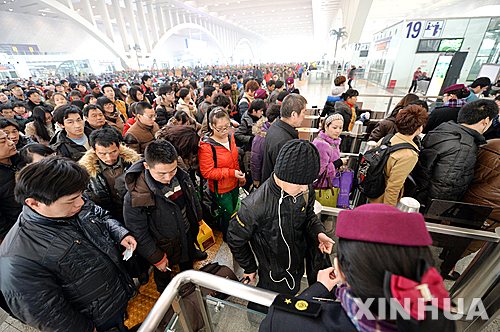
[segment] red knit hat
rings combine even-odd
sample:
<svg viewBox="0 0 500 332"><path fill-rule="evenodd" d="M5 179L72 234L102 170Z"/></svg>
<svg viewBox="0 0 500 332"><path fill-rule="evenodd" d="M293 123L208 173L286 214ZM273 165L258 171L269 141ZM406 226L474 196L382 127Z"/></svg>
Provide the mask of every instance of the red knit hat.
<svg viewBox="0 0 500 332"><path fill-rule="evenodd" d="M383 204L366 204L351 210L344 210L339 213L336 226L336 236L340 238L362 241L407 246L427 246L432 244L432 238L427 230L423 216L419 213L410 213L402 212L395 207Z"/></svg>

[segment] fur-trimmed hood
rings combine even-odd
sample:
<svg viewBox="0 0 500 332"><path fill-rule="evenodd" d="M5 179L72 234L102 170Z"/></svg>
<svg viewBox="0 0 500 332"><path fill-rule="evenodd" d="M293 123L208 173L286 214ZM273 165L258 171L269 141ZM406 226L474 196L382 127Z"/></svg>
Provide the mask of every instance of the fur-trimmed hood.
<svg viewBox="0 0 500 332"><path fill-rule="evenodd" d="M331 95L334 96L340 96L346 91L346 87L342 85L343 86L335 86L332 88Z"/></svg>
<svg viewBox="0 0 500 332"><path fill-rule="evenodd" d="M252 128L252 132L254 136L256 136L265 137L267 131L271 125L266 117L263 116L258 120Z"/></svg>
<svg viewBox="0 0 500 332"><path fill-rule="evenodd" d="M84 156L80 159L79 164L87 170L91 177L96 177L99 169L99 160L96 153L94 149L91 149L86 152ZM141 157L138 153L131 149L121 144L119 148L119 155L125 163L132 164L141 159Z"/></svg>

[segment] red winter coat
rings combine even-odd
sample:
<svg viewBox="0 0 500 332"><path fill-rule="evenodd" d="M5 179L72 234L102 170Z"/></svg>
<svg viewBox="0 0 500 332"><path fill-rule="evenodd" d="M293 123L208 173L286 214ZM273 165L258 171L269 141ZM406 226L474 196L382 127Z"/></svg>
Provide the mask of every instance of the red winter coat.
<svg viewBox="0 0 500 332"><path fill-rule="evenodd" d="M230 151L225 147L208 136L204 136L201 141L198 153L200 172L203 177L208 180L209 188L211 192L215 192L214 185L214 180L217 181L218 191L219 194L223 194L229 192L238 186L239 182L235 175L235 170L240 170L238 159L238 150L236 146L233 134L230 134L229 139L230 147ZM215 149L217 160L217 167L214 167L214 162L212 145Z"/></svg>

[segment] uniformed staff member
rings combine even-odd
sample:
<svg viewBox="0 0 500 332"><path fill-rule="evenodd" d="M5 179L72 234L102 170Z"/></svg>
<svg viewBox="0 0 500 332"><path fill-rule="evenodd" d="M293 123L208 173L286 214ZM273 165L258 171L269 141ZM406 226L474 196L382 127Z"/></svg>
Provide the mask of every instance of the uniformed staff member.
<svg viewBox="0 0 500 332"><path fill-rule="evenodd" d="M454 322L445 318L442 310L449 297L438 271L432 266L433 260L428 246L432 244L432 240L426 228L422 214L416 213L404 213L391 206L380 204L367 204L350 211L341 211L337 219L336 234L339 238L337 253L333 267L322 270L318 273L318 282L307 289L297 298L284 295L277 296L266 317L260 327L260 332L293 331L383 331L456 331ZM407 320L399 313L396 320L384 319L378 306L379 299L395 298L401 305L408 298L412 308L417 308L418 300L423 299L427 306L431 305L428 301L434 298L438 300L438 319L434 320L428 311L424 318L418 317L419 311L413 310L407 313ZM385 311L389 319L389 303L385 302ZM369 307L366 300L374 298L373 304ZM363 315L357 314L359 310L363 310ZM362 302L356 301L358 297Z"/></svg>
<svg viewBox="0 0 500 332"><path fill-rule="evenodd" d="M330 254L334 241L324 234L325 229L314 212L315 195L311 184L317 178L319 170L319 154L316 148L308 141L296 139L286 143L280 151L272 176L251 195L242 201L241 208L230 223L227 236L228 244L236 260L244 270L243 277L254 281L258 270L259 278L258 287L295 296L299 290L301 278L304 274L304 260L308 255L308 262L312 262L322 252ZM264 311L268 310L252 303L249 308ZM331 265L328 258L327 266L320 266L317 270ZM260 265L255 262L254 253ZM312 264L308 264L308 270L310 270ZM314 283L316 274L314 271Z"/></svg>

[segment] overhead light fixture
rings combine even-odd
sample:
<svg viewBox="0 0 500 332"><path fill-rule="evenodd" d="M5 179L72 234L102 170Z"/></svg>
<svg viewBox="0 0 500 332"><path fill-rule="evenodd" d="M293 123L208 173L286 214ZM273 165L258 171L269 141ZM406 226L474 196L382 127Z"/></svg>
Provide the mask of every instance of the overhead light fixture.
<svg viewBox="0 0 500 332"><path fill-rule="evenodd" d="M41 13L41 16L46 16L46 14L45 13Z"/></svg>
<svg viewBox="0 0 500 332"><path fill-rule="evenodd" d="M13 8L9 8L8 11L11 12L13 11Z"/></svg>

